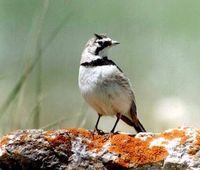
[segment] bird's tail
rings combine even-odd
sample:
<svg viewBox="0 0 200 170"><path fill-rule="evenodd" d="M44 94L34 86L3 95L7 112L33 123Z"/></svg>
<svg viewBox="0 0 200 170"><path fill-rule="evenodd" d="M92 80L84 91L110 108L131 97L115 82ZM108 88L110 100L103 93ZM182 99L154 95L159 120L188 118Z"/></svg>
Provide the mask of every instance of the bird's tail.
<svg viewBox="0 0 200 170"><path fill-rule="evenodd" d="M137 124L135 124L133 125L135 129L138 133L141 132L146 132L145 128L144 127L139 120L138 120Z"/></svg>
<svg viewBox="0 0 200 170"><path fill-rule="evenodd" d="M123 115L121 115L121 119L126 123L131 126L134 127L137 132L137 133L142 132L146 132L145 128L144 127L139 120L138 118L137 120L137 116L134 121L132 121L127 117Z"/></svg>

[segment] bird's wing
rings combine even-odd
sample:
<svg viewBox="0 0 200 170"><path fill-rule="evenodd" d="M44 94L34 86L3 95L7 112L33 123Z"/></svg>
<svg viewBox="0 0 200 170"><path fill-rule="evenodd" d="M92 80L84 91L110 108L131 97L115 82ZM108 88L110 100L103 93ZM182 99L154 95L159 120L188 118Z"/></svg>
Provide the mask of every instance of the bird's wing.
<svg viewBox="0 0 200 170"><path fill-rule="evenodd" d="M126 89L128 96L126 97L129 97L131 101L130 111L129 112L130 116L132 119L132 120L136 119L134 118L137 117L137 111L135 97L132 87L132 86L129 80L125 75L124 73L119 70L114 74L114 79L118 85L124 88L125 89Z"/></svg>
<svg viewBox="0 0 200 170"><path fill-rule="evenodd" d="M136 111L135 98L135 96L133 91L131 82L129 80L123 72L122 73L120 69L119 71L116 75L115 73L115 78L118 82L118 84L126 89L129 93L130 98L133 102L134 104L133 109L134 107Z"/></svg>

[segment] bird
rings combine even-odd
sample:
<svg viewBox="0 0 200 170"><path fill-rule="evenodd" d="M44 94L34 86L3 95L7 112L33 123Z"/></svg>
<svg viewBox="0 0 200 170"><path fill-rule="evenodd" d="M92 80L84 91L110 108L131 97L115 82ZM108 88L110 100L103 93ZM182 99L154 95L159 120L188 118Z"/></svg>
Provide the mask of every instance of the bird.
<svg viewBox="0 0 200 170"><path fill-rule="evenodd" d="M94 130L99 133L103 133L103 131L98 128L99 121L102 116L116 116L116 120L113 127L109 133L115 133L115 129L120 119L129 125L135 128L137 133L142 132L146 132L144 127L139 120L137 116L137 111L134 93L132 87L131 83L122 70L115 62L108 58L108 52L110 48L119 44L121 44L117 41L114 41L105 34L96 34L87 42L81 56L79 71L78 82L80 91L83 97L88 104L97 112L98 116Z"/></svg>

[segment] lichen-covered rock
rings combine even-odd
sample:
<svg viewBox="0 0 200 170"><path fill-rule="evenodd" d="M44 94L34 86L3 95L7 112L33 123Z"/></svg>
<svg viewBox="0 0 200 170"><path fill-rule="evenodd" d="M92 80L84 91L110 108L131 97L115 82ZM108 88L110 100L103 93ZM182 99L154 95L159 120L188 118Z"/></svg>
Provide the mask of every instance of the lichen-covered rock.
<svg viewBox="0 0 200 170"><path fill-rule="evenodd" d="M125 133L115 134L106 134L102 135L83 129L75 129L77 128L51 131L35 130L26 130L16 131L5 136L0 139L0 170L15 169L59 169L57 170L72 169L141 169L155 170L162 169L200 169L200 130L186 127L172 129L159 134L147 133L140 133L136 135L124 134Z"/></svg>

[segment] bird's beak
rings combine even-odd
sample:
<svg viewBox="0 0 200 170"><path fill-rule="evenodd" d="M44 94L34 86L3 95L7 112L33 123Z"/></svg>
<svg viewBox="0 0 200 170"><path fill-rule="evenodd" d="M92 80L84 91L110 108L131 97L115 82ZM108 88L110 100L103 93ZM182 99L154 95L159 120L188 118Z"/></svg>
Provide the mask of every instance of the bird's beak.
<svg viewBox="0 0 200 170"><path fill-rule="evenodd" d="M110 46L114 46L119 44L121 44L117 41L112 40L112 45Z"/></svg>

